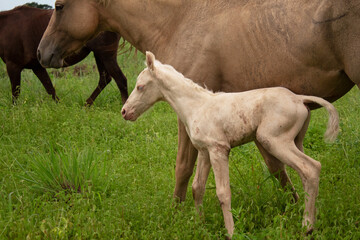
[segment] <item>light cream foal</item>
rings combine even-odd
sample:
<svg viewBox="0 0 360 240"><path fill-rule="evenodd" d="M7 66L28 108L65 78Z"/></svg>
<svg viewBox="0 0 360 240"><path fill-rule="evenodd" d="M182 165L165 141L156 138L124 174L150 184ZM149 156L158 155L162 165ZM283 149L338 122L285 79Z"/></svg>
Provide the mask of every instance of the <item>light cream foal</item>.
<svg viewBox="0 0 360 240"><path fill-rule="evenodd" d="M339 118L336 110L333 105L321 98L310 96L297 95L286 89L281 87L259 89L238 93L214 93L203 88L186 78L169 65L165 65L156 60L152 53L146 52L146 59L147 68L140 73L137 80L136 87L121 110L124 119L134 121L155 103L159 101L165 101L169 103L184 124L191 141L198 151L198 163L192 187L196 206L201 205L210 168L213 168L216 184L216 191L223 213L226 228L231 238L234 230L234 224L231 212L231 193L230 189L228 157L230 148L254 141L262 153L280 160L278 164L280 168L284 168L284 164L289 166L296 170L300 176L306 193L304 216L303 223L307 228L308 233L312 231L315 221L315 200L318 194L319 177L321 164L303 153L303 141L310 118L310 112L306 105L308 103L316 103L326 108L329 114L329 120L325 137L330 140L335 140L339 127Z"/></svg>

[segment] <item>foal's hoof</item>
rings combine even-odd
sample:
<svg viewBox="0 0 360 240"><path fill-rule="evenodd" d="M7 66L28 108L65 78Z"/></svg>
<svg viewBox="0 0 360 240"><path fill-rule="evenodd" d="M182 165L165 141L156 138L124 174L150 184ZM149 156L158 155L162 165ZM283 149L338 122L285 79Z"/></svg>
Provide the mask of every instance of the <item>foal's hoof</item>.
<svg viewBox="0 0 360 240"><path fill-rule="evenodd" d="M314 228L312 227L306 231L306 236L308 236L312 234L314 230Z"/></svg>
<svg viewBox="0 0 360 240"><path fill-rule="evenodd" d="M225 240L231 240L233 238L228 235L226 235L225 238Z"/></svg>

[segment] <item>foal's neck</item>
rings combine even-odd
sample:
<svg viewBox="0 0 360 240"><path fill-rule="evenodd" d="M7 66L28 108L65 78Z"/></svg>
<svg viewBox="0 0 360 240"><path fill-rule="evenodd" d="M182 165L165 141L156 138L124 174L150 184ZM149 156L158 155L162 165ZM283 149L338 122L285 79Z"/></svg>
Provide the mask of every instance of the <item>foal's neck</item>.
<svg viewBox="0 0 360 240"><path fill-rule="evenodd" d="M170 76L166 75L162 77L162 91L165 101L169 103L183 123L187 124L187 122L193 115L197 113L199 108L214 94L198 85L191 80L186 78L179 73L174 76Z"/></svg>

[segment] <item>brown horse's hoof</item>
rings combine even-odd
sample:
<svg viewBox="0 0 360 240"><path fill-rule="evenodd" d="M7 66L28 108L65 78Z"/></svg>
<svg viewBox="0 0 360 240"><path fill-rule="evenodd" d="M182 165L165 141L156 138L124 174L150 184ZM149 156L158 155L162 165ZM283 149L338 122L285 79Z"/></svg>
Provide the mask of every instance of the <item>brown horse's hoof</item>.
<svg viewBox="0 0 360 240"><path fill-rule="evenodd" d="M295 204L296 203L299 201L299 195L295 192L293 192L293 198L291 199L291 203Z"/></svg>
<svg viewBox="0 0 360 240"><path fill-rule="evenodd" d="M53 97L53 100L56 102L54 103L59 103L60 101L59 97L58 96L54 96L56 97Z"/></svg>
<svg viewBox="0 0 360 240"><path fill-rule="evenodd" d="M84 106L87 107L91 107L93 105L93 101L88 99L85 104Z"/></svg>

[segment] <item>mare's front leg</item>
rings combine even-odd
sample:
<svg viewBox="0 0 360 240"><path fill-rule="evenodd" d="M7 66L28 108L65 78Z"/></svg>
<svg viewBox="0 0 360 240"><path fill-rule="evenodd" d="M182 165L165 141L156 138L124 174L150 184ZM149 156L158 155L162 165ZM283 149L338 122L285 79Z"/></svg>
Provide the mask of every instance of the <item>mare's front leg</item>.
<svg viewBox="0 0 360 240"><path fill-rule="evenodd" d="M39 79L49 95L51 95L54 101L55 100L57 103L59 100L59 98L57 97L55 89L47 72L43 67L39 65L39 66L32 69L35 74Z"/></svg>
<svg viewBox="0 0 360 240"><path fill-rule="evenodd" d="M210 157L210 161L213 168L215 178L216 186L216 193L218 197L223 213L225 225L229 235L232 236L234 231L234 223L231 211L231 193L229 175L229 158L228 160L229 150L225 147L219 146L215 146L214 148L209 150Z"/></svg>
<svg viewBox="0 0 360 240"><path fill-rule="evenodd" d="M200 150L198 154L198 161L196 169L196 173L192 185L193 197L195 201L195 205L197 208L201 216L201 214L199 207L201 205L202 205L204 193L205 193L206 182L208 177L211 166L209 156L209 154L207 150Z"/></svg>
<svg viewBox="0 0 360 240"><path fill-rule="evenodd" d="M186 197L187 188L189 180L193 172L194 165L196 160L197 152L194 146L193 146L182 122L178 118L178 150L176 162L176 167L175 172L176 182L174 194L174 197L179 199L179 201L184 201Z"/></svg>

